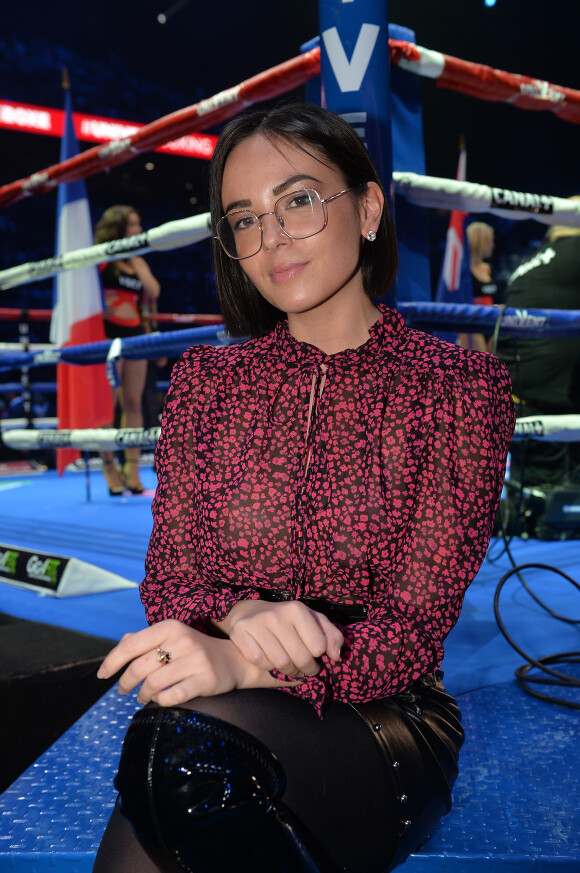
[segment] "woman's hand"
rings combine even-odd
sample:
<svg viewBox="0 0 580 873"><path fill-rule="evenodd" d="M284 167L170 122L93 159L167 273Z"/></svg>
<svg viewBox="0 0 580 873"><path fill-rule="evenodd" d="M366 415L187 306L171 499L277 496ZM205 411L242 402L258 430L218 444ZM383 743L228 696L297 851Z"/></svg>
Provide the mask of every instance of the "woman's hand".
<svg viewBox="0 0 580 873"><path fill-rule="evenodd" d="M126 694L143 682L137 698L140 703L155 702L162 706L174 706L199 696L212 696L238 688L257 687L273 684L267 674L246 663L240 652L232 642L208 636L176 620L164 620L136 633L126 634L115 648L107 655L98 672L99 678L109 678L128 664L119 681L119 693ZM167 664L159 661L159 651L170 654Z"/></svg>
<svg viewBox="0 0 580 873"><path fill-rule="evenodd" d="M229 637L249 663L268 671L275 669L289 676L315 676L321 668L317 660L325 653L334 661L339 660L341 647L344 640L342 633L323 615L311 609L299 601L269 602L258 600L244 600L235 604L225 620L214 624Z"/></svg>

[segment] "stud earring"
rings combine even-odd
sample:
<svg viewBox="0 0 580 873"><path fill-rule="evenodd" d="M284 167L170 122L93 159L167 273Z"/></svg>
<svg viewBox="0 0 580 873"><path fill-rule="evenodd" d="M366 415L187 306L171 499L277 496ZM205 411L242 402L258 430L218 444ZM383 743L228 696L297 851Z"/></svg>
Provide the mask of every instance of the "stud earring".
<svg viewBox="0 0 580 873"><path fill-rule="evenodd" d="M366 239L371 242L373 242L376 238L376 234L373 230L369 230L367 234L366 235Z"/></svg>

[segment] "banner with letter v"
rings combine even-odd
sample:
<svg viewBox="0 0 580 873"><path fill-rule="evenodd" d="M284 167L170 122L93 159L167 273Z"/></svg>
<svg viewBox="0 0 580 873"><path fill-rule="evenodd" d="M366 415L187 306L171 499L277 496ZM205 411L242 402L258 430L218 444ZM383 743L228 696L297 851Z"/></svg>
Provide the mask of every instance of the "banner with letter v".
<svg viewBox="0 0 580 873"><path fill-rule="evenodd" d="M360 135L369 152L385 188L391 208L393 203L392 172L393 163L392 152L390 99L390 61L388 39L388 3L383 0L319 0L319 19L321 38L322 105L344 117ZM396 306L394 295L389 294L383 300L387 305Z"/></svg>

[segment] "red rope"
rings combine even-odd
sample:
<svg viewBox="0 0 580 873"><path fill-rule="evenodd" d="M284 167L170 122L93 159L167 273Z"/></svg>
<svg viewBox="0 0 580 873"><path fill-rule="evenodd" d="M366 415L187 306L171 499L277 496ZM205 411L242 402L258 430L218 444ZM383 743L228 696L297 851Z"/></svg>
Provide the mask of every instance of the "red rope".
<svg viewBox="0 0 580 873"><path fill-rule="evenodd" d="M186 324L190 324L200 326L204 325L221 324L223 320L221 316L216 314L199 314L157 313L150 319L159 323ZM50 321L52 314L52 310L48 309L34 309L0 308L0 320L7 321L19 321L25 313L30 321Z"/></svg>
<svg viewBox="0 0 580 873"><path fill-rule="evenodd" d="M213 97L165 116L145 126L125 140L97 146L58 164L49 167L31 176L0 187L0 207L16 202L28 195L45 193L53 189L57 184L79 180L128 161L139 153L153 150L169 141L199 130L218 124L236 115L244 108L260 100L267 100L300 86L320 72L320 50L317 48L261 73Z"/></svg>
<svg viewBox="0 0 580 873"><path fill-rule="evenodd" d="M580 124L580 91L558 86L526 76L506 72L483 65L465 61L446 55L444 71L437 81L438 86L454 90L479 99L496 102L507 102L522 109L552 111L562 120Z"/></svg>
<svg viewBox="0 0 580 873"><path fill-rule="evenodd" d="M127 139L97 146L61 163L51 166L28 177L0 187L0 207L8 205L29 195L46 193L60 183L76 181L128 161L141 152L152 151L167 142L220 123L236 115L244 108L257 102L278 96L299 86L320 73L320 48L314 49L267 70L213 97L165 116L143 127ZM438 85L484 100L510 103L522 109L553 111L560 119L580 124L580 91L558 86L525 76L510 73L444 55L445 65L442 75L436 80ZM398 40L389 40L391 62L396 64L402 59L419 62L421 58L421 48L411 43Z"/></svg>

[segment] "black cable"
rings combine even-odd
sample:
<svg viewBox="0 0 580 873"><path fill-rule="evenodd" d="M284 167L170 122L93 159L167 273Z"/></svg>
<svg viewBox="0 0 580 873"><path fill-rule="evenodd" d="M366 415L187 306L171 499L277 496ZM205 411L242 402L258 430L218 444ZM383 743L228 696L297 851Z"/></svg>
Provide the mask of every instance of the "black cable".
<svg viewBox="0 0 580 873"><path fill-rule="evenodd" d="M521 574L519 570L531 567L540 567L551 572L562 573L554 567L547 565L539 565L529 564L518 566L514 558L510 548L511 541L514 537L507 537L504 529L502 528L504 535L504 548L498 557L490 559L491 564L506 554L513 568L510 572L516 574L518 579L523 587L537 604L554 618L563 622L572 624L576 624L580 623L580 619L571 619L556 612L549 607L535 594ZM579 590L580 586L572 578L562 574ZM503 580L500 580L501 585Z"/></svg>
<svg viewBox="0 0 580 873"><path fill-rule="evenodd" d="M506 304L501 304L498 308L499 310L496 319L490 347L491 354L497 355L497 344L501 327L501 324L506 307Z"/></svg>
<svg viewBox="0 0 580 873"><path fill-rule="evenodd" d="M530 695L550 703L564 706L571 709L580 710L580 704L538 692L529 687L530 684L541 684L567 688L580 688L580 680L551 668L552 664L573 664L580 663L580 652L576 651L560 653L536 659L531 656L517 645L508 632L501 617L499 607L500 594L505 584L512 575L516 575L536 602L553 617L571 624L580 624L580 619L572 619L561 616L546 606L531 590L521 575L521 571L528 569L540 569L556 573L569 582L580 592L580 585L570 576L557 568L542 564L530 563L512 567L501 579L496 589L494 600L494 613L499 629L512 648L528 662L516 669L515 675L521 687ZM532 677L527 675L533 667L554 678Z"/></svg>

